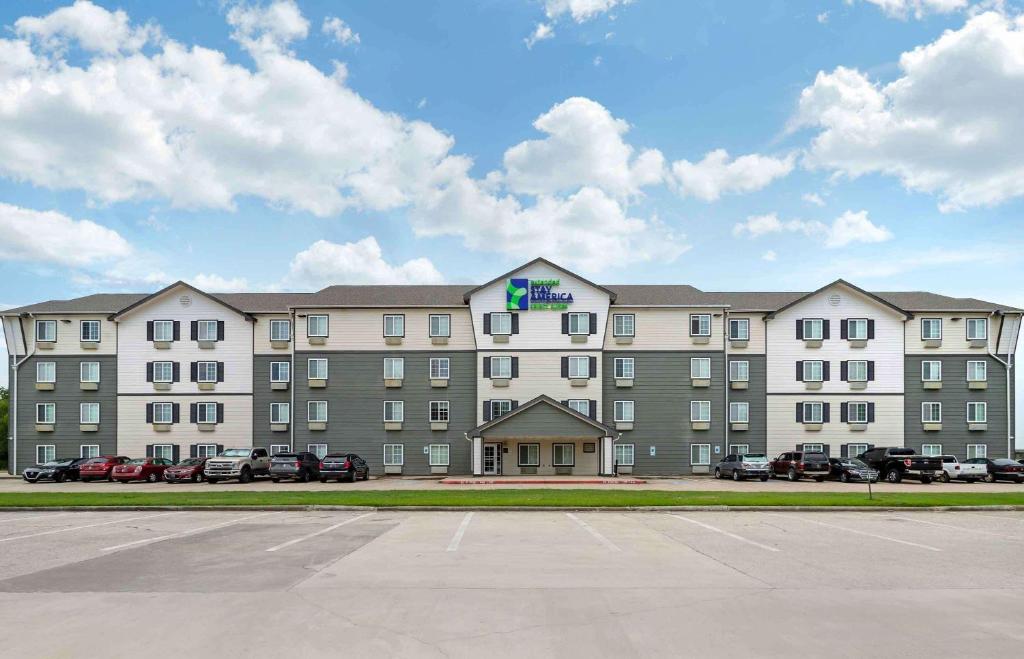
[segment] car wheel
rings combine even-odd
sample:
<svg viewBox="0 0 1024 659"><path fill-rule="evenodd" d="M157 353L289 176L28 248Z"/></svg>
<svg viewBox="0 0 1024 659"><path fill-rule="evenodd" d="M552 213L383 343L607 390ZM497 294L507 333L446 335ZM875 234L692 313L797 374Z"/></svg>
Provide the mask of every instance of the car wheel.
<svg viewBox="0 0 1024 659"><path fill-rule="evenodd" d="M54 481L57 483L63 483L65 480L65 475L61 473L59 473L54 477Z"/></svg>
<svg viewBox="0 0 1024 659"><path fill-rule="evenodd" d="M824 477L816 477L814 478L815 482L816 482L820 483L824 481Z"/></svg>
<svg viewBox="0 0 1024 659"><path fill-rule="evenodd" d="M951 480L949 474L944 472L940 477L941 482L945 484L948 484Z"/></svg>
<svg viewBox="0 0 1024 659"><path fill-rule="evenodd" d="M154 483L158 481L158 477L156 473L151 473L146 477L146 481L150 483Z"/></svg>
<svg viewBox="0 0 1024 659"><path fill-rule="evenodd" d="M900 473L897 469L890 469L886 474L886 478L887 482L892 483L900 483L902 479L902 475Z"/></svg>
<svg viewBox="0 0 1024 659"><path fill-rule="evenodd" d="M990 483L996 483L997 479L995 474L990 474L986 477L986 481Z"/></svg>
<svg viewBox="0 0 1024 659"><path fill-rule="evenodd" d="M81 482L84 483L92 482L91 481L91 479L87 478L81 478Z"/></svg>
<svg viewBox="0 0 1024 659"><path fill-rule="evenodd" d="M218 479L214 478L208 478L207 481L210 484L216 484L220 481Z"/></svg>
<svg viewBox="0 0 1024 659"><path fill-rule="evenodd" d="M931 483L933 479L931 477L927 476L922 476L920 480L921 484L929 484Z"/></svg>
<svg viewBox="0 0 1024 659"><path fill-rule="evenodd" d="M245 467L240 474L239 479L240 483L246 484L252 481L253 476L250 467Z"/></svg>
<svg viewBox="0 0 1024 659"><path fill-rule="evenodd" d="M310 472L306 471L301 474L300 481L303 483L309 483L311 479Z"/></svg>
<svg viewBox="0 0 1024 659"><path fill-rule="evenodd" d="M760 479L761 482L767 482L769 478L768 476L761 476Z"/></svg>
<svg viewBox="0 0 1024 659"><path fill-rule="evenodd" d="M353 483L357 482L357 473L354 469L349 476L349 481Z"/></svg>
<svg viewBox="0 0 1024 659"><path fill-rule="evenodd" d="M106 480L109 482L113 482L114 478L113 477L112 470L111 473L108 474Z"/></svg>
<svg viewBox="0 0 1024 659"><path fill-rule="evenodd" d="M275 477L272 477L271 480L274 483L279 483L280 481L280 479Z"/></svg>
<svg viewBox="0 0 1024 659"><path fill-rule="evenodd" d="M735 470L733 470L732 475L733 481L739 482L741 479L740 473Z"/></svg>
<svg viewBox="0 0 1024 659"><path fill-rule="evenodd" d="M976 482L976 479L973 478L969 478L965 480L968 484L972 484Z"/></svg>
<svg viewBox="0 0 1024 659"><path fill-rule="evenodd" d="M327 482L327 478L323 477L322 477L318 480L322 483L326 483Z"/></svg>
<svg viewBox="0 0 1024 659"><path fill-rule="evenodd" d="M787 477L789 481L794 482L800 478L794 468L790 468L787 473Z"/></svg>
<svg viewBox="0 0 1024 659"><path fill-rule="evenodd" d="M722 476L720 468L716 467L715 469L714 476L717 480L722 478Z"/></svg>
<svg viewBox="0 0 1024 659"><path fill-rule="evenodd" d="M1015 483L1019 484L1024 483L1024 479L1020 478L1022 477L1019 477L1015 478Z"/></svg>
<svg viewBox="0 0 1024 659"><path fill-rule="evenodd" d="M845 472L842 472L840 476L840 481L843 483L849 483L850 479L849 475Z"/></svg>

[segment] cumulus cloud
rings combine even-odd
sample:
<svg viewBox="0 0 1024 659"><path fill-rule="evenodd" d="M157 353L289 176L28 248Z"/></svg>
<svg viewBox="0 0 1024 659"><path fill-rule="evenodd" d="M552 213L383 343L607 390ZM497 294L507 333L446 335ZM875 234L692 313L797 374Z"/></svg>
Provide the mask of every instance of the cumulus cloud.
<svg viewBox="0 0 1024 659"><path fill-rule="evenodd" d="M816 206L821 207L825 206L825 202L819 194L815 193L804 193L800 198L806 203Z"/></svg>
<svg viewBox="0 0 1024 659"><path fill-rule="evenodd" d="M764 252L761 257L763 261L770 262L774 262L777 260L777 256L776 252L772 250L767 250L769 251Z"/></svg>
<svg viewBox="0 0 1024 659"><path fill-rule="evenodd" d="M88 220L75 220L59 212L34 210L0 202L0 233L4 238L0 242L0 260L33 262L76 267L88 266L129 256L132 251L130 244L117 232Z"/></svg>
<svg viewBox="0 0 1024 659"><path fill-rule="evenodd" d="M360 42L360 35L356 33L340 18L331 16L325 18L321 28L323 33L329 35L336 42L343 45L358 45Z"/></svg>
<svg viewBox="0 0 1024 659"><path fill-rule="evenodd" d="M306 37L309 29L309 22L302 14L294 0L276 0L266 5L251 5L243 2L232 6L227 13L227 21L234 29L233 37L249 49L274 50L289 43Z"/></svg>
<svg viewBox="0 0 1024 659"><path fill-rule="evenodd" d="M207 292L218 293L225 293L244 292L251 289L247 279L239 277L233 278L228 278L215 274L200 273L187 281L196 287Z"/></svg>
<svg viewBox="0 0 1024 659"><path fill-rule="evenodd" d="M706 154L701 161L694 163L687 160L680 160L672 163L671 169L675 183L680 193L685 196L693 196L704 201L714 201L720 198L723 194L752 192L764 188L776 179L784 177L792 171L795 161L795 156L791 154L781 158L752 154L744 155L731 160L728 153L723 149L717 149Z"/></svg>
<svg viewBox="0 0 1024 659"><path fill-rule="evenodd" d="M803 164L811 168L827 170L850 179L874 172L897 177L908 190L939 195L941 210L948 211L997 204L1024 194L1024 113L1020 110L1024 89L1024 15L1013 18L992 11L972 17L960 30L950 30L931 43L902 54L899 64L901 75L887 85L875 81L859 70L839 67L831 72L819 72L813 84L802 91L792 128L808 127L816 131Z"/></svg>
<svg viewBox="0 0 1024 659"><path fill-rule="evenodd" d="M540 22L536 26L533 33L523 40L529 50L538 42L552 38L556 35L555 34L552 24Z"/></svg>
<svg viewBox="0 0 1024 659"><path fill-rule="evenodd" d="M887 16L904 20L911 16L917 19L921 19L930 14L946 14L966 9L968 5L968 0L864 0L867 2L880 8ZM852 4L852 0L847 0L847 4Z"/></svg>
<svg viewBox="0 0 1024 659"><path fill-rule="evenodd" d="M854 243L878 243L892 239L893 235L886 227L876 225L869 220L867 211L846 211L834 220L830 225L819 221L793 220L781 221L775 213L749 216L746 221L734 225L732 230L733 236L742 237L757 238L764 235L787 232L798 233L817 239L827 248L838 248Z"/></svg>
<svg viewBox="0 0 1024 659"><path fill-rule="evenodd" d="M63 50L75 41L85 51L112 54L121 51L136 51L148 42L159 38L161 31L154 25L131 26L128 14L122 10L108 11L85 0L77 0L73 5L57 9L45 17L21 17L14 23L14 31L18 36L34 40L43 48L49 50Z"/></svg>
<svg viewBox="0 0 1024 659"><path fill-rule="evenodd" d="M583 23L609 11L616 7L630 4L633 0L545 0L545 13L551 19L557 19L567 15L577 23Z"/></svg>
<svg viewBox="0 0 1024 659"><path fill-rule="evenodd" d="M314 290L333 284L436 284L444 282L444 278L430 260L425 258L412 259L401 264L391 264L384 259L383 252L375 237L369 236L361 240L342 244L319 240L293 257L286 282L290 285Z"/></svg>

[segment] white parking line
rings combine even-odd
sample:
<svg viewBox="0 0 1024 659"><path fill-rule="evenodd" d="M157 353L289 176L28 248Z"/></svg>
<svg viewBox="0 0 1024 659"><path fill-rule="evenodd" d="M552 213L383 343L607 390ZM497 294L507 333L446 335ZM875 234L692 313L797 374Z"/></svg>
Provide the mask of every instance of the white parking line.
<svg viewBox="0 0 1024 659"><path fill-rule="evenodd" d="M591 526L586 522L578 518L574 513L567 513L565 515L571 519L594 537L610 550L617 552L621 551L621 549Z"/></svg>
<svg viewBox="0 0 1024 659"><path fill-rule="evenodd" d="M274 552L288 547L329 532L346 525L375 514L374 512L366 513L333 525L324 529L308 534L308 535L293 539L279 545L270 548L265 551L270 552Z"/></svg>
<svg viewBox="0 0 1024 659"><path fill-rule="evenodd" d="M734 539L741 542L772 552L780 552L780 549L757 542L733 533L693 519L679 515L670 515L670 516L690 523Z"/></svg>
<svg viewBox="0 0 1024 659"><path fill-rule="evenodd" d="M449 544L446 551L451 552L457 551L464 535L474 515L474 512L468 512L464 517Z"/></svg>
<svg viewBox="0 0 1024 659"><path fill-rule="evenodd" d="M917 547L931 551L938 552L942 551L941 549L927 545L876 534L818 521L805 518L788 515L773 515L778 517L795 518L802 521L855 534L888 541L900 544Z"/></svg>
<svg viewBox="0 0 1024 659"><path fill-rule="evenodd" d="M1013 540L1024 540L1024 538L1018 537L982 530L936 522L908 517L891 515L890 518L895 519L933 526L951 529L971 533L975 533Z"/></svg>
<svg viewBox="0 0 1024 659"><path fill-rule="evenodd" d="M73 514L69 512L67 513L62 513L50 514L26 517L21 517L17 516L1 519L0 523L9 523L26 521L52 518L66 516Z"/></svg>
<svg viewBox="0 0 1024 659"><path fill-rule="evenodd" d="M143 519L147 519L175 514L177 513L173 511L171 512L163 513L152 515L123 518L81 526L45 531L31 534L0 539L0 543L43 536L60 533L79 530L113 524Z"/></svg>
<svg viewBox="0 0 1024 659"><path fill-rule="evenodd" d="M277 514L276 512L271 512L248 516L209 526L152 538L144 539L104 548L101 551L113 551L123 549L129 547L153 543L183 537L194 534L227 526L254 518Z"/></svg>
<svg viewBox="0 0 1024 659"><path fill-rule="evenodd" d="M992 519L996 519L1012 521L1019 522L1024 522L1024 517L1013 517L997 515L993 515L988 513L983 513L977 512L975 513L967 513L973 515L977 517Z"/></svg>

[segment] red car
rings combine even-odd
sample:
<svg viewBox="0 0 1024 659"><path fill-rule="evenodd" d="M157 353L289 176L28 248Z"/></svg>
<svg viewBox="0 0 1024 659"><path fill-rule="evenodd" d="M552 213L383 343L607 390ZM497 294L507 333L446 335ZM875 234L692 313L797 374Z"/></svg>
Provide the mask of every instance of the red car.
<svg viewBox="0 0 1024 659"><path fill-rule="evenodd" d="M87 461L80 466L80 478L82 482L88 482L94 480L113 480L113 471L116 466L128 462L129 458L125 456L98 456Z"/></svg>
<svg viewBox="0 0 1024 659"><path fill-rule="evenodd" d="M182 459L178 464L166 468L163 474L163 479L169 483L187 481L195 483L204 481L204 466L208 458L204 457Z"/></svg>
<svg viewBox="0 0 1024 659"><path fill-rule="evenodd" d="M112 474L113 480L124 483L132 481L143 481L154 483L162 480L164 472L167 468L173 466L173 461L163 458L136 458L124 464L115 466Z"/></svg>

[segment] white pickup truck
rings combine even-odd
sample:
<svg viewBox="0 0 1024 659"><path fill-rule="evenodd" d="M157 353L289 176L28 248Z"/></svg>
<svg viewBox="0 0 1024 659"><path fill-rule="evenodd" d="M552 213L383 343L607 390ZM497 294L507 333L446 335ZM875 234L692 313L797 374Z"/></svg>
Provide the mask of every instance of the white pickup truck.
<svg viewBox="0 0 1024 659"><path fill-rule="evenodd" d="M976 464L960 463L956 456L950 455L941 456L943 472L939 479L944 483L948 483L952 480L964 480L969 483L985 479L987 475L987 466L984 464Z"/></svg>

